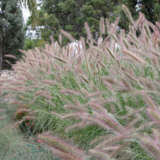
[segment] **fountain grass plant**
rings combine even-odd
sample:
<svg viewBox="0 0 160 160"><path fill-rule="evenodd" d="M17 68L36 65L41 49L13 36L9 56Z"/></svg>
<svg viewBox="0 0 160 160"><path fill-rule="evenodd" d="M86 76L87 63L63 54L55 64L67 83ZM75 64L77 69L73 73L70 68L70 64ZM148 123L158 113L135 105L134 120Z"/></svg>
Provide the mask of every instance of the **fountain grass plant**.
<svg viewBox="0 0 160 160"><path fill-rule="evenodd" d="M12 107L4 103L0 103L0 160L25 160L23 159L30 160L61 160L53 155L47 146L42 145L38 143L31 137L28 139L18 130L16 129L16 125L14 121L13 120L14 117L13 116L15 111L15 107L12 104Z"/></svg>
<svg viewBox="0 0 160 160"><path fill-rule="evenodd" d="M45 48L38 48L28 51L23 51L24 55L23 59L13 66L16 73L16 80L6 82L5 86L1 87L7 91L10 97L14 96L17 107L16 117L23 113L19 124L26 122L27 117L32 123L33 133L38 135L38 142L46 144L50 146L52 151L63 159L71 159L84 160L89 158L93 158L101 160L114 159L121 159L125 160L132 159L136 160L141 159L149 160L154 159L159 160L160 155L159 140L159 127L160 123L159 112L159 107L160 103L159 99L160 63L159 59L160 51L160 23L153 24L147 20L141 12L138 19L134 21L127 8L123 6L124 11L130 21L129 31L127 33L123 30L117 32L118 18L114 24L102 18L100 21L100 35L98 39L93 39L89 27L86 22L85 26L88 37L85 41L84 37L80 39L82 46L78 47L80 54L71 54L75 51L68 46L62 47L56 42L52 40L52 44L46 44ZM76 41L73 37L64 31L61 33L72 41ZM80 148L81 155L77 154ZM115 43L119 45L118 50Z"/></svg>

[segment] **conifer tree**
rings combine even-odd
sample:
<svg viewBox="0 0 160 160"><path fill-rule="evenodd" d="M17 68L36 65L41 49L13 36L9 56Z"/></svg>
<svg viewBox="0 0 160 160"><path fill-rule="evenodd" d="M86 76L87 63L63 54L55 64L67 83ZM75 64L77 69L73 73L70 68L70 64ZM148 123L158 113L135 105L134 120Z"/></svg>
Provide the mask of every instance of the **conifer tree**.
<svg viewBox="0 0 160 160"><path fill-rule="evenodd" d="M14 59L9 59L5 58L5 55L8 54L14 55L18 57L20 56L20 53L17 51L21 48L23 48L24 37L23 20L22 13L20 7L20 6L17 0L0 0L0 58L0 64L1 68L9 67L10 66L6 64L7 60L11 63L15 62L12 60Z"/></svg>

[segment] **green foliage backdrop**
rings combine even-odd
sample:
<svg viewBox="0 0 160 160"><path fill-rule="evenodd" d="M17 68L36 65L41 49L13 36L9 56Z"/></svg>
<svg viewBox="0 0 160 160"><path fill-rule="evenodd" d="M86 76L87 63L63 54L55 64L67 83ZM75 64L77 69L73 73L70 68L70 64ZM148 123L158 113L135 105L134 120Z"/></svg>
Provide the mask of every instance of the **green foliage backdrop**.
<svg viewBox="0 0 160 160"><path fill-rule="evenodd" d="M73 35L76 38L78 38L85 35L84 22L88 22L91 27L91 29L92 33L93 31L95 38L98 31L99 25L99 21L101 17L107 18L113 16L114 7L115 9L119 3L115 0L89 0L91 1L85 0L43 0L41 6L42 4L42 9L38 11L38 25L45 26L43 30L42 31L42 37L46 40L48 40L50 35L53 35L55 39L58 39L59 32L62 28L66 31Z"/></svg>
<svg viewBox="0 0 160 160"><path fill-rule="evenodd" d="M146 18L153 23L159 20L160 16L159 14L160 8L160 1L158 0L146 1L148 0L138 0L140 1L134 0L40 0L40 8L37 12L36 23L37 26L44 26L41 30L42 39L49 42L51 34L57 41L61 28L68 32L78 40L81 36L86 36L84 24L87 21L93 34L94 38L97 38L98 33L99 29L99 21L101 17L107 18L111 21L114 21L117 17L121 17L120 18L119 26L127 31L129 22L123 11L121 6L124 4L129 8L134 19L138 17L139 10L140 11L145 14ZM28 24L35 24L33 20L33 15L28 22Z"/></svg>

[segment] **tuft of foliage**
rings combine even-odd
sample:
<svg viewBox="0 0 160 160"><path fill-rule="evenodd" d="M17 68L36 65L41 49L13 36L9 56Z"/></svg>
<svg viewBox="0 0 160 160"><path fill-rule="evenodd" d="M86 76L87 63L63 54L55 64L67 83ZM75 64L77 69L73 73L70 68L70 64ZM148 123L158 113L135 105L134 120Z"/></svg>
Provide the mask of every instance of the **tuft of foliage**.
<svg viewBox="0 0 160 160"><path fill-rule="evenodd" d="M41 39L34 39L26 38L24 44L24 50L27 50L32 49L37 47L41 47L45 45L45 41Z"/></svg>
<svg viewBox="0 0 160 160"><path fill-rule="evenodd" d="M13 105L11 106L5 103L2 103L3 100L1 100L0 107L0 159L3 160L20 160L24 159L29 160L60 160L60 159L53 155L48 147L43 145L43 146L35 141L33 137L30 137L30 139L28 139L21 134L14 123L13 122L13 115L15 112L15 108L17 108Z"/></svg>

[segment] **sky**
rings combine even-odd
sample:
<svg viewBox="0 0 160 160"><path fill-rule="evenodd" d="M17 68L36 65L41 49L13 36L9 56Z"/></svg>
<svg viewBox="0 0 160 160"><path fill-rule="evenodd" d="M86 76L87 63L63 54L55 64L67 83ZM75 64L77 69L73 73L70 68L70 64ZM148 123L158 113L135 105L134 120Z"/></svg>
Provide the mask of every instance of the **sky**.
<svg viewBox="0 0 160 160"><path fill-rule="evenodd" d="M29 16L30 16L30 12L29 11L27 7L26 9L23 5L22 9L24 20L25 24L26 23Z"/></svg>

